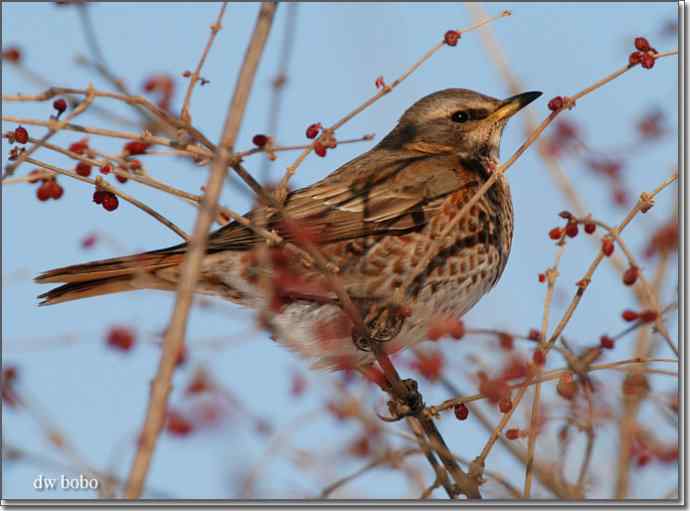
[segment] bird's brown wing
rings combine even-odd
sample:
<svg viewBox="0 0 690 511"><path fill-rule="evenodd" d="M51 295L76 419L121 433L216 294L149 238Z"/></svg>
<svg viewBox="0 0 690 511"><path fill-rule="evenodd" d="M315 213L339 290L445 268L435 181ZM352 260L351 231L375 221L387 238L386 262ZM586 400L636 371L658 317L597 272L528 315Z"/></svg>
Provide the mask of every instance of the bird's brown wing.
<svg viewBox="0 0 690 511"><path fill-rule="evenodd" d="M326 244L369 235L381 235L405 232L423 226L435 213L448 195L462 188L477 185L478 178L476 174L461 168L456 157L449 155L422 155L410 152L403 157L377 159L382 161L376 168L371 160L373 153L368 153L343 167L324 180L310 187L295 191L288 198L285 208L285 216L316 235L320 243ZM231 224L213 233L209 240L209 251L232 250L245 250L254 246L260 239L251 230L238 224ZM294 235L281 221L283 217L273 212L267 221L267 228L274 229L289 241ZM257 217L256 212L251 212L248 217Z"/></svg>

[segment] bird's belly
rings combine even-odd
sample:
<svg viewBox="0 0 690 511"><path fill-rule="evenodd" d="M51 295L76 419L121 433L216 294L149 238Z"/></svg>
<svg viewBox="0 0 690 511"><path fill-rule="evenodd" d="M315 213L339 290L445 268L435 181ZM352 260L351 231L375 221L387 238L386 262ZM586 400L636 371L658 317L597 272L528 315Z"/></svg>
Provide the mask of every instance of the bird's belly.
<svg viewBox="0 0 690 511"><path fill-rule="evenodd" d="M357 367L371 363L374 359L371 353L358 349L352 340L350 323L338 305L298 301L288 305L273 318L276 341L303 356L314 361L313 368L337 369ZM387 353L395 353L426 339L429 328L435 321L462 316L486 293L491 286L489 279L481 279L478 272L474 280L471 276L463 281L453 280L425 285L419 292L418 297L411 307L411 314L406 318L398 335L384 344Z"/></svg>

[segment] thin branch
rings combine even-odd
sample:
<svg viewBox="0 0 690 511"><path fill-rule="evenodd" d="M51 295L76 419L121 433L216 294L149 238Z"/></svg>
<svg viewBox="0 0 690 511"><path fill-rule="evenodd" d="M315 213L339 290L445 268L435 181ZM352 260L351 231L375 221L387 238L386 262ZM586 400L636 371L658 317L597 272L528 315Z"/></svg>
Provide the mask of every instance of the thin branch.
<svg viewBox="0 0 690 511"><path fill-rule="evenodd" d="M129 474L126 495L129 500L139 498L147 474L157 439L164 422L168 399L171 388L171 381L178 355L183 344L194 289L199 276L207 242L207 237L215 212L233 147L238 133L260 59L271 28L277 4L272 2L264 2L261 6L253 33L246 52L226 118L222 136L211 167L211 172L206 186L205 200L199 211L188 250L183 261L175 303L169 326L166 331L160 362L152 385L149 403L138 449Z"/></svg>
<svg viewBox="0 0 690 511"><path fill-rule="evenodd" d="M216 20L210 27L210 33L209 38L198 63L194 71L189 77L189 83L182 106L180 115L180 119L184 122L191 124L191 116L189 109L191 99L195 85L201 78L201 70L206 60L208 54L218 33L222 28L221 24L228 2L224 1L222 4Z"/></svg>

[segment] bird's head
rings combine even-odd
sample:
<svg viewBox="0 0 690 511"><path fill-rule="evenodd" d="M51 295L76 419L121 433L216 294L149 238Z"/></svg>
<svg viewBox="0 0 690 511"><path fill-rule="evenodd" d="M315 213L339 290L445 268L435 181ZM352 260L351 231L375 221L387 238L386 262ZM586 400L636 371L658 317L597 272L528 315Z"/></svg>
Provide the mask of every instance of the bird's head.
<svg viewBox="0 0 690 511"><path fill-rule="evenodd" d="M498 159L502 132L509 118L540 96L541 92L527 92L502 100L487 96L470 90L455 88L435 92L419 100L404 113L395 129L384 138L379 145L383 148L402 149L432 153L456 153L465 158L485 158Z"/></svg>

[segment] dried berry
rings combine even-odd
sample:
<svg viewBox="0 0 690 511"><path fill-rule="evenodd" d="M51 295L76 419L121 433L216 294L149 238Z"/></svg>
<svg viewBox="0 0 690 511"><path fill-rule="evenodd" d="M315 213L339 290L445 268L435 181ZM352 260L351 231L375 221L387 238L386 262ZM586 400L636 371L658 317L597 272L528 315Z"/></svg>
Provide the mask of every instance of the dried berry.
<svg viewBox="0 0 690 511"><path fill-rule="evenodd" d="M629 56L629 65L632 66L639 64L641 62L643 54L638 51L634 51L636 52L632 52Z"/></svg>
<svg viewBox="0 0 690 511"><path fill-rule="evenodd" d="M548 234L550 239L555 240L559 240L562 236L562 229L558 227L554 227L556 228L551 229Z"/></svg>
<svg viewBox="0 0 690 511"><path fill-rule="evenodd" d="M511 351L514 347L514 339L512 335L505 333L500 333L499 336L499 343L501 348L506 351Z"/></svg>
<svg viewBox="0 0 690 511"><path fill-rule="evenodd" d="M22 144L26 144L28 142L29 136L28 132L24 127L20 126L18 126L14 131L14 140L18 143Z"/></svg>
<svg viewBox="0 0 690 511"><path fill-rule="evenodd" d="M548 108L552 111L557 111L561 110L564 106L564 101L563 97L559 96L557 96L553 98L548 102Z"/></svg>
<svg viewBox="0 0 690 511"><path fill-rule="evenodd" d="M117 196L110 192L105 192L105 195L103 196L102 205L104 209L111 212L118 208L119 202Z"/></svg>
<svg viewBox="0 0 690 511"><path fill-rule="evenodd" d="M584 229L585 233L590 234L590 235L594 233L596 229L596 224L592 222L588 222L584 224Z"/></svg>
<svg viewBox="0 0 690 511"><path fill-rule="evenodd" d="M43 202L46 201L51 198L51 192L47 182L43 184L36 190L36 195L38 200Z"/></svg>
<svg viewBox="0 0 690 511"><path fill-rule="evenodd" d="M104 198L106 193L104 190L96 190L93 194L92 201L97 204L102 204Z"/></svg>
<svg viewBox="0 0 690 511"><path fill-rule="evenodd" d="M535 364L540 366L544 365L545 361L545 356L544 352L540 349L538 349L533 352L533 358L532 356L533 361Z"/></svg>
<svg viewBox="0 0 690 511"><path fill-rule="evenodd" d="M57 112L58 117L65 111L66 111L68 105L67 104L66 100L62 98L57 98L53 103L53 107Z"/></svg>
<svg viewBox="0 0 690 511"><path fill-rule="evenodd" d="M544 283L546 281L546 277L544 273L539 273L538 276L538 280L540 283Z"/></svg>
<svg viewBox="0 0 690 511"><path fill-rule="evenodd" d="M498 405L501 412L502 413L507 413L511 411L513 407L513 404L510 398L504 398L499 401Z"/></svg>
<svg viewBox="0 0 690 511"><path fill-rule="evenodd" d="M69 147L69 151L73 152L80 155L85 153L88 149L88 138L85 138L73 143Z"/></svg>
<svg viewBox="0 0 690 511"><path fill-rule="evenodd" d="M636 37L634 41L634 45L637 50L644 52L648 51L652 48L651 47L647 39L643 37Z"/></svg>
<svg viewBox="0 0 690 511"><path fill-rule="evenodd" d="M625 309L622 314L622 319L627 322L630 322L635 321L639 319L639 314L635 311Z"/></svg>
<svg viewBox="0 0 690 511"><path fill-rule="evenodd" d="M510 440L515 440L519 438L520 436L520 430L516 428L510 428L512 429L508 429L505 433L506 438Z"/></svg>
<svg viewBox="0 0 690 511"><path fill-rule="evenodd" d="M260 148L264 147L268 142L269 138L269 137L263 134L256 134L252 139L252 143L256 146Z"/></svg>
<svg viewBox="0 0 690 511"><path fill-rule="evenodd" d="M75 168L75 172L79 175L83 177L87 177L91 175L92 166L85 162L82 161L78 162Z"/></svg>
<svg viewBox="0 0 690 511"><path fill-rule="evenodd" d="M610 257L614 251L614 246L615 246L613 242L610 238L604 238L602 241L602 252L603 252L605 256Z"/></svg>
<svg viewBox="0 0 690 511"><path fill-rule="evenodd" d="M570 378L560 378L556 388L558 394L563 398L567 400L572 400L576 396L578 389L577 383Z"/></svg>
<svg viewBox="0 0 690 511"><path fill-rule="evenodd" d="M49 190L50 197L55 200L57 200L61 198L64 192L64 188L55 181L50 181L44 186L48 186Z"/></svg>
<svg viewBox="0 0 690 511"><path fill-rule="evenodd" d="M123 151L131 155L137 155L144 154L150 145L144 142L138 141L130 141L124 145Z"/></svg>
<svg viewBox="0 0 690 511"><path fill-rule="evenodd" d="M646 69L650 69L654 67L655 61L656 60L653 55L650 54L650 53L646 53L642 55L641 60L641 66Z"/></svg>
<svg viewBox="0 0 690 511"><path fill-rule="evenodd" d="M317 140L314 144L314 151L317 155L321 157L325 157L327 152L326 148L324 146L321 142Z"/></svg>
<svg viewBox="0 0 690 511"><path fill-rule="evenodd" d="M100 173L106 175L113 171L111 165L107 164L105 165L104 165L99 169Z"/></svg>
<svg viewBox="0 0 690 511"><path fill-rule="evenodd" d="M16 47L10 47L3 50L1 56L3 61L4 60L12 63L16 63L20 61L22 55L20 50Z"/></svg>
<svg viewBox="0 0 690 511"><path fill-rule="evenodd" d="M614 349L615 345L615 340L610 337L606 335L602 335L600 339L600 344L602 348L607 349Z"/></svg>
<svg viewBox="0 0 690 511"><path fill-rule="evenodd" d="M464 403L460 403L454 407L454 412L457 419L462 421L467 419L469 414L469 410L465 404Z"/></svg>
<svg viewBox="0 0 690 511"><path fill-rule="evenodd" d="M658 318L658 314L657 311L651 310L645 310L639 313L639 317L640 321L645 322L654 322Z"/></svg>
<svg viewBox="0 0 690 511"><path fill-rule="evenodd" d="M128 351L135 345L135 336L133 331L129 327L115 326L109 329L106 338L107 344L112 347L124 351Z"/></svg>
<svg viewBox="0 0 690 511"><path fill-rule="evenodd" d="M637 280L639 276L639 269L635 266L630 266L624 273L622 278L623 282L626 286L630 286L634 285Z"/></svg>
<svg viewBox="0 0 690 511"><path fill-rule="evenodd" d="M572 238L576 237L579 231L577 222L568 222L568 223L565 228L565 231L566 235Z"/></svg>
<svg viewBox="0 0 690 511"><path fill-rule="evenodd" d="M444 35L444 42L449 46L456 46L458 42L461 37L461 35L458 31L454 30L448 30Z"/></svg>
<svg viewBox="0 0 690 511"><path fill-rule="evenodd" d="M321 123L314 123L310 125L309 125L307 129L306 130L306 137L310 139L314 139L319 133L322 128L322 127Z"/></svg>

